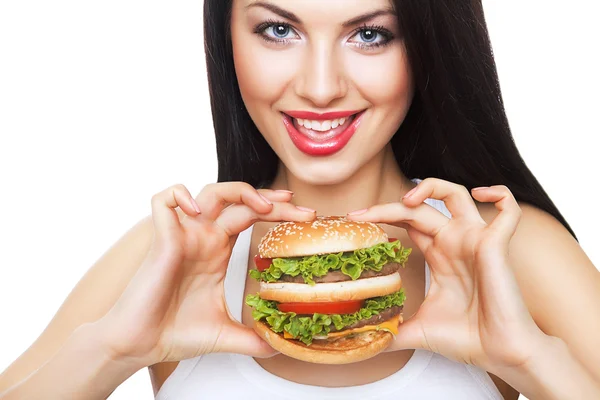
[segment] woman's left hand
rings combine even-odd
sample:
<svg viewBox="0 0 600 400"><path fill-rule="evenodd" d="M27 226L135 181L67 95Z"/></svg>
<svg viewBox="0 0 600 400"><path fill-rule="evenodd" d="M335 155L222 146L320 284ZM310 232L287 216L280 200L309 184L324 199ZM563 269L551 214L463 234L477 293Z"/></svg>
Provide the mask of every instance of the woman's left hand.
<svg viewBox="0 0 600 400"><path fill-rule="evenodd" d="M514 275L509 264L509 244L520 220L521 210L508 188L501 186L473 189L471 196L466 188L446 181L431 178L423 181L400 202L374 206L363 212L348 215L349 219L391 224L407 229L409 236L423 253L431 271L430 289L417 313L401 325L391 350L410 349L427 349L459 362L477 365L489 371L520 366L529 360L546 336L536 325L524 302ZM480 202L493 202L500 213L488 225L480 215L472 198ZM443 200L452 215L451 220L423 201L428 198Z"/></svg>

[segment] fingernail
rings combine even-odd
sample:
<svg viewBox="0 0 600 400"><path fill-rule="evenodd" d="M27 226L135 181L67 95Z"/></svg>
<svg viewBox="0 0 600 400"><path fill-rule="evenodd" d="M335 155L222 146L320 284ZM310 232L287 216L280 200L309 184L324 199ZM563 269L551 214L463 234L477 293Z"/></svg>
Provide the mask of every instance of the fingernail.
<svg viewBox="0 0 600 400"><path fill-rule="evenodd" d="M197 213L200 214L201 212L199 206L195 200L196 199L191 198L190 199L192 206Z"/></svg>
<svg viewBox="0 0 600 400"><path fill-rule="evenodd" d="M357 215L365 213L367 210L368 212L368 208L366 208L364 209L358 210L348 213L348 215Z"/></svg>
<svg viewBox="0 0 600 400"><path fill-rule="evenodd" d="M274 191L277 191L275 192L286 193L294 195L293 194L295 193L289 190L279 189Z"/></svg>
<svg viewBox="0 0 600 400"><path fill-rule="evenodd" d="M259 194L267 204L272 205L272 202L264 196L261 194Z"/></svg>
<svg viewBox="0 0 600 400"><path fill-rule="evenodd" d="M403 199L408 198L413 195L416 191L418 187L418 186L412 189L407 193L403 196Z"/></svg>
<svg viewBox="0 0 600 400"><path fill-rule="evenodd" d="M473 188L472 191L476 191L490 188L488 187L475 187L477 188Z"/></svg>
<svg viewBox="0 0 600 400"><path fill-rule="evenodd" d="M297 206L295 207L302 211L308 212L315 213L316 211L312 209L300 206Z"/></svg>

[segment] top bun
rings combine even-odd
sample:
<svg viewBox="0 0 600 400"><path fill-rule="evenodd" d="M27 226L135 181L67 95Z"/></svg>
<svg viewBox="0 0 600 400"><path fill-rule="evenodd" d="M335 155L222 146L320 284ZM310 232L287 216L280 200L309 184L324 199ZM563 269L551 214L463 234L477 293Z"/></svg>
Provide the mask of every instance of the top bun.
<svg viewBox="0 0 600 400"><path fill-rule="evenodd" d="M370 247L380 243L388 242L388 236L382 228L372 222L351 221L343 217L318 217L312 222L283 222L272 228L262 239L258 247L259 255L263 258L280 258L324 254L348 251Z"/></svg>

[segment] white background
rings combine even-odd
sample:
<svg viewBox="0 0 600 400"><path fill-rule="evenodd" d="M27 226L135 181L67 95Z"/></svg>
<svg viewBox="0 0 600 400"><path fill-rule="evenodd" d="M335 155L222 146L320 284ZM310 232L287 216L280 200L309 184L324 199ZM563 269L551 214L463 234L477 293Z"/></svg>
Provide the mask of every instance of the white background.
<svg viewBox="0 0 600 400"><path fill-rule="evenodd" d="M216 161L203 53L201 1L106 0L102 2L9 0L0 3L0 371L6 367L36 339L79 278L121 234L150 211L150 195L174 183L184 183L194 193L216 178ZM596 266L600 266L600 251L595 242L598 223L598 179L599 165L597 152L600 64L597 60L599 34L595 1L488 0L484 2L507 110L517 145L528 164L577 233L583 247ZM112 399L147 399L153 396L146 370L137 373L113 393Z"/></svg>

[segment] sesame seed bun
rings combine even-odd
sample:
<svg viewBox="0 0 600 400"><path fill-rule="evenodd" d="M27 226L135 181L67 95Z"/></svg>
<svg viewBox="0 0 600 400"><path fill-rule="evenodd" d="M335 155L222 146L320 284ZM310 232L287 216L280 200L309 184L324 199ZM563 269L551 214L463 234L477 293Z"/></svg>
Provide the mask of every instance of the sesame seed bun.
<svg viewBox="0 0 600 400"><path fill-rule="evenodd" d="M390 332L384 331L369 331L338 338L336 339L314 340L309 347L297 340L291 340L283 338L283 336L271 330L267 324L255 320L254 330L272 346L276 350L290 357L307 362L323 364L347 364L362 361L372 357L380 353L388 347L393 340L393 336Z"/></svg>
<svg viewBox="0 0 600 400"><path fill-rule="evenodd" d="M349 281L329 283L319 283L312 286L300 283L272 282L274 283L260 282L260 297L263 299L281 302L330 302L354 300L361 300L379 296L383 296L398 291L402 286L401 275L397 272L389 275L380 276L353 281Z"/></svg>
<svg viewBox="0 0 600 400"><path fill-rule="evenodd" d="M351 221L343 217L319 217L311 222L283 222L268 231L259 244L258 251L261 258L265 259L299 257L344 252L370 248L381 243L388 243L388 237L384 230L374 223ZM328 270L324 276L315 277L315 283L311 286L302 279L296 280L300 275L287 275L274 282L261 281L259 297L264 300L274 301L292 307L299 307L300 303L325 303L327 307L340 307L340 302L370 299L395 293L401 289L402 281L399 271L400 265L394 266L395 261L391 261L378 271L362 271L357 279L339 279L340 271ZM307 362L325 364L344 364L358 362L375 356L383 351L393 340L393 334L386 330L392 327L384 325L392 320L375 324L382 327L362 326L321 336L311 336L312 342L309 346L299 340L287 338L271 329L270 325L262 318L253 325L257 333L275 349L287 356ZM387 309L382 311L381 318L385 315L393 310ZM398 320L393 320L401 322L401 315ZM336 310L342 313L342 308ZM366 325L371 322L363 321ZM303 335L311 333L307 331Z"/></svg>
<svg viewBox="0 0 600 400"><path fill-rule="evenodd" d="M388 238L384 230L374 223L358 221L350 221L343 217L318 217L312 222L283 222L268 231L259 244L258 249L260 256L264 258L280 258L334 253L372 247L377 244L387 242Z"/></svg>

